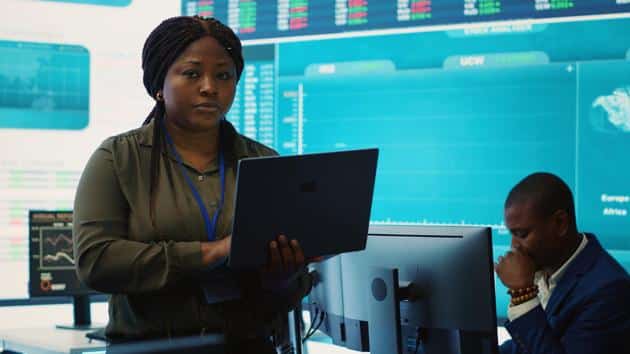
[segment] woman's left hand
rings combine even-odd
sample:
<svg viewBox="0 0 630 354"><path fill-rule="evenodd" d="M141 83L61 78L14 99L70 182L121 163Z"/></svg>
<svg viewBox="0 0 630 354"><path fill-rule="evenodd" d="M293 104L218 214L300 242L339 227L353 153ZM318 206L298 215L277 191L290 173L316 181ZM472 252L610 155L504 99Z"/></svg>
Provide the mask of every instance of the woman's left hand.
<svg viewBox="0 0 630 354"><path fill-rule="evenodd" d="M273 273L281 273L292 274L297 270L304 266L305 259L302 249L297 240L293 239L289 241L285 235L279 235L276 240L272 240L269 244L269 260L267 266L267 270Z"/></svg>
<svg viewBox="0 0 630 354"><path fill-rule="evenodd" d="M298 241L294 239L289 240L285 235L280 235L274 240L270 241L268 251L268 264L260 271L260 276L263 287L269 289L274 289L279 290L288 286L288 283L294 274L302 269L308 264L322 261L325 257L314 257L306 259L302 249Z"/></svg>
<svg viewBox="0 0 630 354"><path fill-rule="evenodd" d="M280 235L274 240L270 241L268 251L268 262L261 272L261 280L264 288L281 288L287 285L286 282L298 271L304 267L305 263L305 259L304 254L300 246L298 241L294 239L290 240L284 235Z"/></svg>

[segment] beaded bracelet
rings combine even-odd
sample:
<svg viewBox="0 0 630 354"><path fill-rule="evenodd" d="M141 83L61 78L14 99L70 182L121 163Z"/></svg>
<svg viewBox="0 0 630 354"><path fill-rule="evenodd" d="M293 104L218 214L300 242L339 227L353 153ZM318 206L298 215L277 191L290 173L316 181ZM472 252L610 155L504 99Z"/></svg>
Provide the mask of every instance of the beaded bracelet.
<svg viewBox="0 0 630 354"><path fill-rule="evenodd" d="M512 297L510 302L512 306L516 306L526 302L538 296L538 290L536 290L536 291L522 295L516 296L517 297Z"/></svg>
<svg viewBox="0 0 630 354"><path fill-rule="evenodd" d="M506 292L511 296L510 305L515 306L521 304L534 298L538 295L539 290L537 285L533 285L528 287L516 289L510 289Z"/></svg>
<svg viewBox="0 0 630 354"><path fill-rule="evenodd" d="M524 294L528 294L532 292L538 292L538 286L536 285L532 285L532 286L524 288L514 289L510 289L506 292L510 295L514 297L515 296L523 295Z"/></svg>

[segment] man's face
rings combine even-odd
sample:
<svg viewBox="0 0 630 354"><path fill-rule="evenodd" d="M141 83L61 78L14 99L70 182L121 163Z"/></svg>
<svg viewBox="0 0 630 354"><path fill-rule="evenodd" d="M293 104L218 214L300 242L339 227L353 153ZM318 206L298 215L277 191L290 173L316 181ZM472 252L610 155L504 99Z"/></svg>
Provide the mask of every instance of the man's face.
<svg viewBox="0 0 630 354"><path fill-rule="evenodd" d="M540 216L535 210L532 202L524 202L520 203L515 203L505 209L504 214L506 225L512 235L511 244L512 248L519 249L533 259L536 265L537 270L553 264L554 259L558 257L559 244L558 246L559 237L554 222L557 214L547 217Z"/></svg>

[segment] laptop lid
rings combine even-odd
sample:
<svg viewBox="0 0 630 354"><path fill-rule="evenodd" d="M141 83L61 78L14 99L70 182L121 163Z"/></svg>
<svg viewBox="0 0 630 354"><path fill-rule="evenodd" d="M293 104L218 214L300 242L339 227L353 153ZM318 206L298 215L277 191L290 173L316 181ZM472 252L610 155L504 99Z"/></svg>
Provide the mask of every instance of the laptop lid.
<svg viewBox="0 0 630 354"><path fill-rule="evenodd" d="M336 254L364 249L366 244L373 194L378 154L378 149L357 150L290 156L263 157L240 160L238 165L231 249L228 263L231 268L255 268L267 264L269 242L282 233L289 239L298 239L306 258L311 257Z"/></svg>

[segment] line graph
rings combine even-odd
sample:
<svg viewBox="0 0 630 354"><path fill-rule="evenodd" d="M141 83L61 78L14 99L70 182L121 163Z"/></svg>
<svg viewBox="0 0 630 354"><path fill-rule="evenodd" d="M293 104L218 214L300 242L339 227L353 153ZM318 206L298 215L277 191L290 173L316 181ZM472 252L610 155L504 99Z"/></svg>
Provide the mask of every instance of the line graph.
<svg viewBox="0 0 630 354"><path fill-rule="evenodd" d="M40 230L40 266L42 270L65 269L74 269L74 259L72 243L72 231L70 227L59 228L55 227L42 227Z"/></svg>
<svg viewBox="0 0 630 354"><path fill-rule="evenodd" d="M44 258L44 262L51 262L51 263L55 262L59 262L64 260L74 265L74 260L65 252L58 252L57 254L53 255L45 255Z"/></svg>
<svg viewBox="0 0 630 354"><path fill-rule="evenodd" d="M61 234L57 236L59 237L53 238L48 238L44 241L47 243L53 246L54 248L58 244L62 242L66 242L68 244L72 244L72 240L71 237L64 235L66 234Z"/></svg>

